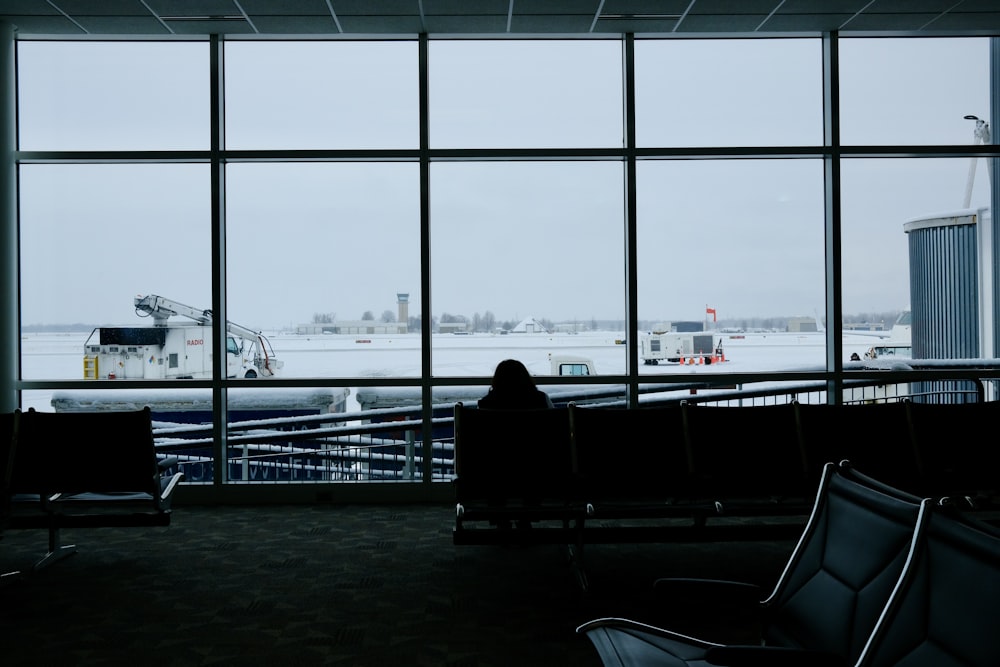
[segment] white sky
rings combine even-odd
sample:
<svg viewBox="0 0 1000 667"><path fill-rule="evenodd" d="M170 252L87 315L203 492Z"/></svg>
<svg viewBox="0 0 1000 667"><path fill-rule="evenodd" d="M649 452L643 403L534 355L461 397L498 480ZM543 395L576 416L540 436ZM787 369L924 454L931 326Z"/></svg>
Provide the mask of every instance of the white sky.
<svg viewBox="0 0 1000 667"><path fill-rule="evenodd" d="M536 316L561 321L624 318L623 166L616 162L435 164L431 168L432 309L435 315L492 312L500 320ZM231 165L227 176L229 318L250 327L279 328L309 321L317 311L357 320L365 312L396 311L396 292L410 293L410 315L420 314L419 173L416 163ZM814 160L641 162L638 176L639 318L655 320L701 319L708 304L722 317L811 315L824 309L822 165ZM210 307L209 177L206 164L30 166L21 168L22 318L23 323L140 323L131 310L135 294L156 293L198 307ZM611 147L621 146L620 43L432 42L430 50L431 146L436 148ZM227 146L240 149L417 148L415 44L238 43L227 47ZM208 144L206 44L20 44L20 147L25 150L204 150ZM637 122L640 146L815 145L822 141L819 42L682 41L637 43ZM974 139L969 113L988 118L988 39L841 41L842 141L857 145L968 144ZM961 207L969 172L969 160L852 160L843 162L844 312L906 309L909 301L905 220ZM989 205L985 161L979 161L973 206Z"/></svg>

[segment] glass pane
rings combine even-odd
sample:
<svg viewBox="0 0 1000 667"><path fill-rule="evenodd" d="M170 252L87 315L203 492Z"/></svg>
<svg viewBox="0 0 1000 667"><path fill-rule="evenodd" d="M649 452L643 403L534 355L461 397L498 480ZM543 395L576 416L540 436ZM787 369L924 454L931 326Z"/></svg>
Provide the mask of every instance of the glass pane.
<svg viewBox="0 0 1000 667"><path fill-rule="evenodd" d="M434 332L434 374L441 375L491 376L499 360L517 356L535 376L552 374L550 355L582 356L595 364L598 374L624 371L624 349L615 342L624 332L624 240L622 170L621 163L531 162L526 163L443 163L432 165L431 196Z"/></svg>
<svg viewBox="0 0 1000 667"><path fill-rule="evenodd" d="M429 45L429 107L430 143L433 148L588 147L621 147L623 142L621 44L614 41L435 41Z"/></svg>
<svg viewBox="0 0 1000 667"><path fill-rule="evenodd" d="M874 358L890 363L913 357L953 358L995 356L991 349L980 347L979 328L985 302L980 302L984 278L979 267L990 265L977 259L981 243L979 225L988 225L990 193L985 159L847 159L842 165L843 221L843 302L845 325L854 331L845 337L844 356L856 353L863 360ZM900 314L911 310L915 311L911 327L893 327ZM960 340L961 346L943 353L940 344ZM932 328L926 318L915 316L924 312L934 318ZM968 195L971 208L964 205Z"/></svg>
<svg viewBox="0 0 1000 667"><path fill-rule="evenodd" d="M397 163L353 164L232 164L227 169L227 305L230 319L248 328L266 332L281 366L279 375L289 378L317 377L420 376L420 252L418 165Z"/></svg>
<svg viewBox="0 0 1000 667"><path fill-rule="evenodd" d="M921 39L845 39L840 42L841 139L844 144L869 145L975 144L975 122L963 118L968 114L989 120L989 41L985 39Z"/></svg>
<svg viewBox="0 0 1000 667"><path fill-rule="evenodd" d="M817 40L756 40L638 40L635 49L636 85L636 132L638 146L720 146L817 145L823 142L821 41Z"/></svg>
<svg viewBox="0 0 1000 667"><path fill-rule="evenodd" d="M20 145L21 150L192 150L209 148L209 127L208 123L209 85L208 48L207 43L99 42L20 42L18 46L18 86Z"/></svg>
<svg viewBox="0 0 1000 667"><path fill-rule="evenodd" d="M371 439L358 432L348 433L344 427L358 422L347 422L345 408L350 389L335 387L309 388L270 388L264 381L257 386L231 389L228 394L229 438L228 479L234 483L317 482L366 480L384 468L371 464L385 459L371 455L385 452L387 448L376 446ZM211 414L204 425L207 429L211 429Z"/></svg>
<svg viewBox="0 0 1000 667"><path fill-rule="evenodd" d="M358 42L342 43L320 42L236 42L226 44L226 146L231 149L413 149L419 146L417 48L415 42Z"/></svg>
<svg viewBox="0 0 1000 667"><path fill-rule="evenodd" d="M742 160L734 161L651 161L639 163L637 187L638 303L641 373L735 372L773 370L807 367L823 368L825 344L818 322L825 305L823 167L819 160Z"/></svg>
<svg viewBox="0 0 1000 667"><path fill-rule="evenodd" d="M209 169L204 165L28 165L20 169L21 305L22 335L26 336L21 370L25 379L81 379L90 371L102 378L202 377L211 367L210 336L203 331L192 337L174 330L170 340L145 340L143 332L131 329L152 327L153 320L134 307L137 295L157 294L202 309L211 308ZM39 334L58 335L58 356L35 355L27 341ZM99 368L85 369L85 346L100 344L102 334L110 347ZM203 328L188 317L170 318L170 326Z"/></svg>

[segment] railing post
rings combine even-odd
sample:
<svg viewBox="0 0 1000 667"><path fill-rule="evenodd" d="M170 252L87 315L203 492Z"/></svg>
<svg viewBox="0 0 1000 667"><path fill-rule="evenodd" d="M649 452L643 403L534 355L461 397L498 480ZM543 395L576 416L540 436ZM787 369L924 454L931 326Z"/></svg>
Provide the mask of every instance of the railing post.
<svg viewBox="0 0 1000 667"><path fill-rule="evenodd" d="M406 460L404 472L404 478L413 481L415 474L415 430L405 430L406 448Z"/></svg>

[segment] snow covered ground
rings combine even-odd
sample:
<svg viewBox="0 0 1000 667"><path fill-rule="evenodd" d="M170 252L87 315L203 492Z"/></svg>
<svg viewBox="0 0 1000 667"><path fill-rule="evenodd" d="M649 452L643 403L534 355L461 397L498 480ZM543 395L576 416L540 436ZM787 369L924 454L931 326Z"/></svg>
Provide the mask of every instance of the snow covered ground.
<svg viewBox="0 0 1000 667"><path fill-rule="evenodd" d="M625 372L626 346L616 342L625 338L624 332L586 332L577 334L549 334L467 335L437 334L432 337L432 362L435 376L444 377L466 376L483 377L486 385L498 361L507 358L520 358L534 375L548 375L550 371L549 355L571 355L590 359L599 374L621 374ZM278 358L284 361L283 378L348 377L419 377L421 365L420 336L416 334L396 335L323 335L267 334ZM721 339L727 363L707 366L681 366L677 364L641 365L639 372L643 375L772 371L822 367L825 362L824 333L715 333L716 340ZM83 377L83 345L91 332L26 334L22 338L22 377L27 380L77 380ZM844 339L845 359L853 352L862 355L878 340L870 336L848 333ZM25 391L24 407L50 411L51 391ZM348 404L349 412L358 408Z"/></svg>

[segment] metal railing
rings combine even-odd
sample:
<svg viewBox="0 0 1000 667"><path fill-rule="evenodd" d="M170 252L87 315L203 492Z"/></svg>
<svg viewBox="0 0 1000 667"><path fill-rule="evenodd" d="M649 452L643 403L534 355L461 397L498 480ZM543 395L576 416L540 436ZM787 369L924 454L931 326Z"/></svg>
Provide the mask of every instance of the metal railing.
<svg viewBox="0 0 1000 667"><path fill-rule="evenodd" d="M453 401L434 404L429 451L425 448L420 405L235 422L229 424L226 479L235 484L350 482L410 482L422 480L423 471L429 469L434 482L454 479ZM995 400L997 378L980 379L966 370L955 376L942 378L939 366L933 372L907 371L844 379L837 401L832 401L828 382L762 381L733 384L729 381L641 385L639 407L686 402L712 405L745 406L787 403L865 403L910 400L920 402L967 402ZM159 452L176 458L187 483L211 482L214 474L212 425L155 423L154 434ZM623 387L577 388L559 387L550 392L557 406L572 401L599 406L625 407Z"/></svg>

